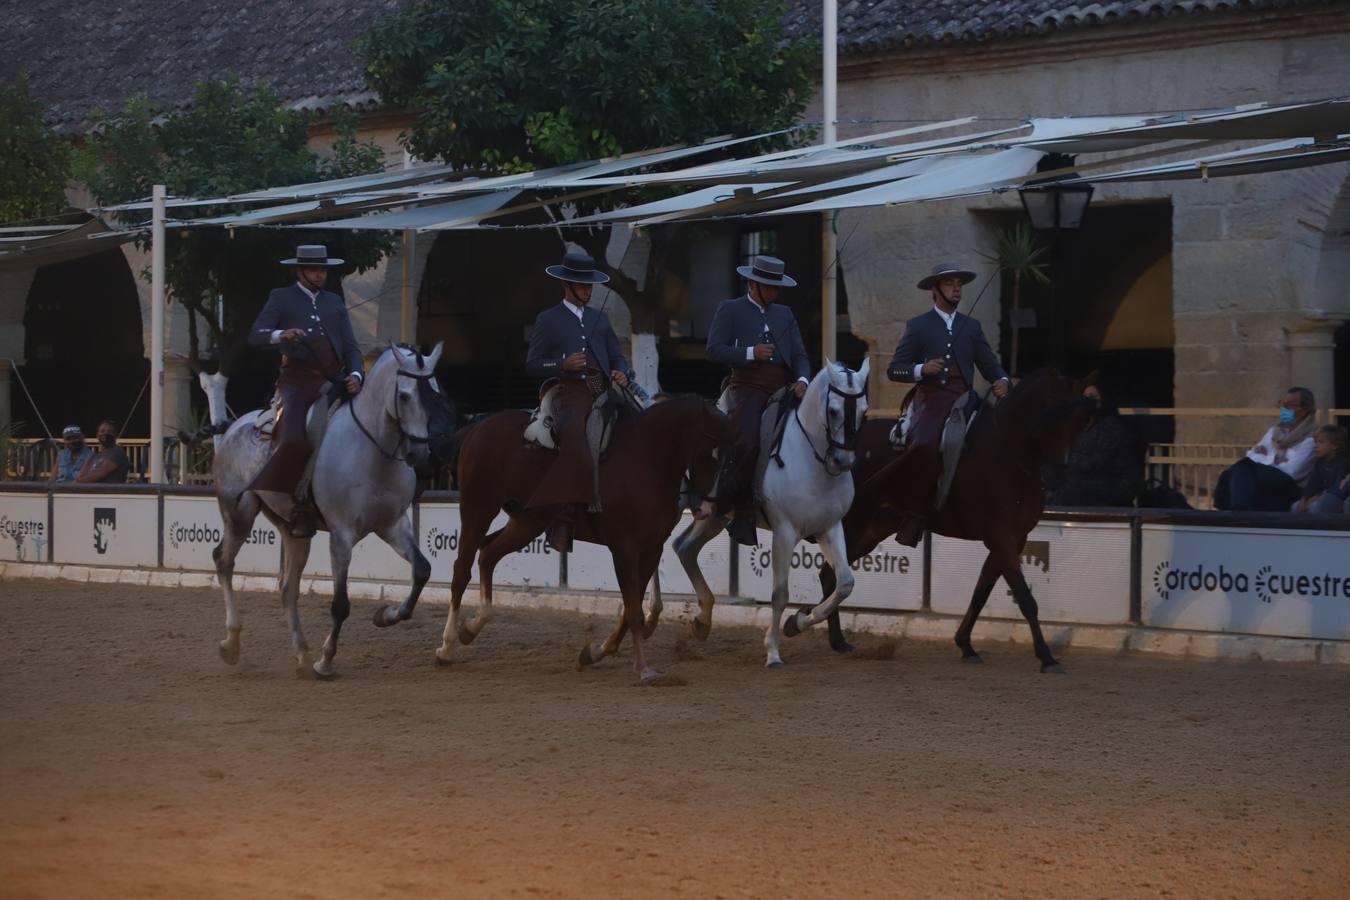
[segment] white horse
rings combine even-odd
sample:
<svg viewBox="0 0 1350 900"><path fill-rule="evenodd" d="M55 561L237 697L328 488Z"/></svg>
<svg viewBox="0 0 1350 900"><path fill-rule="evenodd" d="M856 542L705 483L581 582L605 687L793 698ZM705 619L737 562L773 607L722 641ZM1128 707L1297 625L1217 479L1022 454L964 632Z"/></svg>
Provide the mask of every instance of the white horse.
<svg viewBox="0 0 1350 900"><path fill-rule="evenodd" d="M867 360L858 372L827 360L785 425L780 452L765 460L772 448L763 445L755 488L760 515L773 532L772 555L773 578L772 617L765 639L767 667L776 668L784 665L779 651L780 633L790 637L824 620L850 595L855 580L847 558L842 519L853 502L854 486L850 471L854 465L856 436L867 409L866 389L869 367ZM792 552L803 537L818 541L822 554L837 574L835 591L808 613L795 612L784 626L780 623L789 597L789 571ZM715 598L698 566L698 555L703 546L720 532L727 522L713 515L691 524L672 545L697 592L700 610L692 625L699 640L708 637Z"/></svg>
<svg viewBox="0 0 1350 900"><path fill-rule="evenodd" d="M312 496L329 532L333 580L332 629L323 646L321 659L312 665L312 672L322 680L334 677L333 660L341 627L349 613L347 578L353 546L370 532L378 535L412 565L412 590L402 605L377 608L374 623L382 628L410 617L432 569L419 550L409 510L417 484L414 469L429 460L429 390L440 394L433 374L442 349L439 343L429 357L409 348L391 346L376 360L359 393L333 413L313 463ZM216 443L213 470L224 535L213 554L225 599L227 636L220 644L221 659L233 666L239 658L241 628L232 585L234 561L260 511L278 528L282 536L281 590L299 676L308 676L312 664L297 607L301 575L309 556L311 539L290 537L287 524L294 502L286 495L265 491L265 501L247 487L268 460L271 444L258 436L253 424L261 410L242 415ZM309 434L316 434L316 418L328 412L322 399L311 408Z"/></svg>

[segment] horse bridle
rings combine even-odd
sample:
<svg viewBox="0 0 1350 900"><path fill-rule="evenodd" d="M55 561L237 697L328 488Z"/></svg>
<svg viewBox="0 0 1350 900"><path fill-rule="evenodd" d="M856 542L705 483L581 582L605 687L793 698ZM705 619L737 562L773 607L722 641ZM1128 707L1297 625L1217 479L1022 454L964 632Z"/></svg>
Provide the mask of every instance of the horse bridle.
<svg viewBox="0 0 1350 900"><path fill-rule="evenodd" d="M828 383L824 403L826 431L827 453L831 450L841 450L847 452L854 452L856 447L857 433L856 413L858 400L866 396L866 385L859 392L850 392L839 389L832 383ZM829 402L831 394L841 396L844 400L843 441L835 440L834 431L829 422ZM827 473L835 477L844 474L844 470L832 471L827 457L817 451L799 416L800 404L793 412L793 416L815 459L824 466ZM850 383L854 373L849 372Z"/></svg>
<svg viewBox="0 0 1350 900"><path fill-rule="evenodd" d="M385 450L374 436L360 420L355 411L355 402L349 402L348 407L352 417L358 428L385 458L397 462L406 462L408 458L406 450L401 457L397 455L398 448L406 442L412 444L430 444L430 435L420 436L410 434L404 429L396 398L395 405L394 418L400 437L393 453ZM400 368L395 375L399 377L409 378L422 384L427 384L435 377L434 373L418 374L405 371Z"/></svg>

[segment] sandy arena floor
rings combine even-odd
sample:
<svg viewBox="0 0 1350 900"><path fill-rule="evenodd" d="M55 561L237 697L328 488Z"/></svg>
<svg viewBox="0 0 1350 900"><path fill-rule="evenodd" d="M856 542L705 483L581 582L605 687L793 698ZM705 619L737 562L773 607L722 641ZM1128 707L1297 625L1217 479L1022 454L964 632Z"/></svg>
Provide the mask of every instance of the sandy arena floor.
<svg viewBox="0 0 1350 900"><path fill-rule="evenodd" d="M0 581L0 897L855 896L1346 896L1350 869L1350 671L1289 666L1206 664L1069 654L1067 677L1040 676L1029 648L986 644L987 665L965 667L947 645L902 642L891 659L877 639L862 639L866 659L837 659L817 633L787 644L785 671L764 671L758 632L716 627L709 644L692 646L671 616L655 639L654 657L674 685L639 689L624 656L579 674L572 664L588 633L610 623L575 615L503 611L449 670L432 667L445 607L422 607L412 622L379 633L370 623L371 602L356 603L331 684L295 679L277 601L268 595L243 595L244 656L232 671L215 655L224 613L214 591ZM302 599L310 644L317 648L328 628L325 601Z"/></svg>

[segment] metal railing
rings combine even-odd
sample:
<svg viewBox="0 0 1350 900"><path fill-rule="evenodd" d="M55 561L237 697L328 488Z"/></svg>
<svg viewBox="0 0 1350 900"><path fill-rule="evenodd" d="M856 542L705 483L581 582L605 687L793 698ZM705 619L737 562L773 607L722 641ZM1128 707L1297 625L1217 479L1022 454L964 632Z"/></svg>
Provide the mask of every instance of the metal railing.
<svg viewBox="0 0 1350 900"><path fill-rule="evenodd" d="M14 439L10 440L3 479L10 481L45 481L50 480L60 444L44 438ZM210 445L186 446L177 441L165 441L165 475L167 483L182 484L211 484L211 472L212 450ZM127 455L129 464L127 483L142 483L149 480L149 438L119 439L118 444ZM179 463L185 456L187 460L186 469Z"/></svg>

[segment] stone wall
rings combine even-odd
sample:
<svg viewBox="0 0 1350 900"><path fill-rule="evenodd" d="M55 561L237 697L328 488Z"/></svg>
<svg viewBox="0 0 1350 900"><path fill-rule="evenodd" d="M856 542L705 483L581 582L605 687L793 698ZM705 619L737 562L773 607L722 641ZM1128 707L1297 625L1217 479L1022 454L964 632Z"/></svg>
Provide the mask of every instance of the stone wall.
<svg viewBox="0 0 1350 900"><path fill-rule="evenodd" d="M1115 114L1311 99L1341 95L1350 80L1350 16L1343 10L1239 16L1222 25L1197 26L1182 22L1010 41L994 46L961 46L845 60L839 74L839 131L844 136L973 114L998 127L1035 115ZM1331 332L1350 315L1350 293L1340 287L1350 270L1350 242L1345 239L1349 164L1290 172L1210 181L1099 187L1093 205L1166 200L1173 204L1173 303L1176 339L1176 405L1193 407L1272 406L1289 382L1303 383L1329 404L1332 389ZM870 343L878 406L894 406L899 394L881 374L906 320L929 306L913 285L938 260L965 260L985 278L993 267L975 254L988 251L994 235L979 211L1017 208L1016 196L976 201L951 201L842 213L839 223L853 332ZM1232 427L1200 419L1179 424L1178 438L1193 441L1247 440L1250 422ZM994 284L976 312L992 342L998 340L998 284Z"/></svg>

